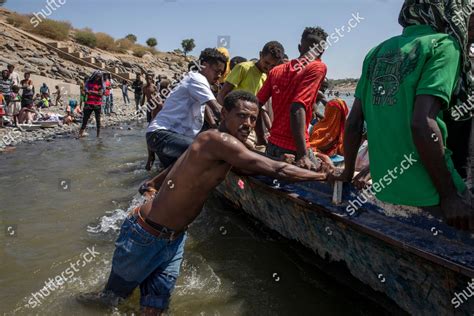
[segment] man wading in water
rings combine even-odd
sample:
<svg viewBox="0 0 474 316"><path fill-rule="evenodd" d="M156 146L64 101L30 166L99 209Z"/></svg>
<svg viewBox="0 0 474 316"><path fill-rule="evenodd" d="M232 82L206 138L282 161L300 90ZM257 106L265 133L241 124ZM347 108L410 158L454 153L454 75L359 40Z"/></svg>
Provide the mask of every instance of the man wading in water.
<svg viewBox="0 0 474 316"><path fill-rule="evenodd" d="M168 308L170 296L176 282L182 261L187 228L200 213L210 191L223 181L230 170L236 168L247 174L261 174L288 181L304 181L325 180L328 174L310 171L282 162L272 160L247 149L244 144L255 125L259 112L258 101L254 95L244 91L233 91L226 97L222 111L222 122L218 130L210 130L199 134L191 145L177 161L148 183L148 191L157 191L155 198L134 211L124 222L117 240L112 265L112 269L108 282L103 291L78 295L78 300L85 304L116 305L131 294L136 287L140 285L142 315L160 315Z"/></svg>

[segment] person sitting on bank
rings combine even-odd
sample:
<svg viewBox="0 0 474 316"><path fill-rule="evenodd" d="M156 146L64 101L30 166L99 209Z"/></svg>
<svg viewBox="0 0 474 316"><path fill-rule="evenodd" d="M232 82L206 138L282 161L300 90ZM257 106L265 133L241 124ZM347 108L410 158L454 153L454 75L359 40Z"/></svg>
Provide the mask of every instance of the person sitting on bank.
<svg viewBox="0 0 474 316"><path fill-rule="evenodd" d="M46 83L43 83L41 87L40 88L40 92L41 96L43 96L47 94L48 94L49 96L50 92L49 88Z"/></svg>
<svg viewBox="0 0 474 316"><path fill-rule="evenodd" d="M106 286L102 291L80 294L77 298L81 304L115 306L131 295L135 288L139 286L141 293L140 303L143 315L162 315L168 307L171 295L180 272L180 267L183 260L187 227L199 216L210 192L223 181L231 169L237 169L246 174L261 174L288 181L318 181L326 179L328 175L299 168L289 164L272 160L249 150L243 145L251 131L255 126L259 110L258 101L254 95L244 91L233 91L226 97L221 114L222 121L218 130L213 129L199 134L194 141L173 166L167 168L148 184L147 190L157 192L154 199L137 208L123 223L112 261L112 267Z"/></svg>
<svg viewBox="0 0 474 316"><path fill-rule="evenodd" d="M266 149L267 156L278 159L285 155L293 155L296 159L296 166L316 170L320 168L320 164L310 147L308 128L312 118L313 108L318 92L327 72L327 67L320 59L324 51L324 44L328 34L319 27L308 27L303 32L299 46L300 57L278 66L271 70L266 81L257 96L262 106L271 98L274 116ZM263 139L262 130L256 130L259 142Z"/></svg>
<svg viewBox="0 0 474 316"><path fill-rule="evenodd" d="M361 77L356 90L354 103L348 119L344 138L345 170L337 180L352 181L356 157L361 141L364 119L367 124L370 160L370 172L374 182L373 187L376 197L383 202L400 205L423 207L434 214L443 216L449 225L464 229L474 229L474 211L471 205L464 203L461 196L470 193L452 164L450 151L446 147L446 126L442 120L441 111L447 108L459 83L462 89L471 90L463 79L469 76L467 42L467 31L468 18L462 12L470 12L470 1L457 2L445 0L423 3L419 1L405 0L398 20L404 28L403 33L380 44L369 52L365 59Z"/></svg>
<svg viewBox="0 0 474 316"><path fill-rule="evenodd" d="M147 144L152 151L157 154L160 161L165 168L174 163L185 150L186 150L203 127L205 109L207 105L212 108L214 112L220 111L221 107L217 102L211 90L210 85L216 83L224 72L227 61L226 57L216 49L212 48L208 48L201 52L199 59L199 65L202 65L198 72L192 71L187 74L180 83L169 95L164 103L163 108L151 122L148 127L146 136ZM210 122L213 128L216 122Z"/></svg>

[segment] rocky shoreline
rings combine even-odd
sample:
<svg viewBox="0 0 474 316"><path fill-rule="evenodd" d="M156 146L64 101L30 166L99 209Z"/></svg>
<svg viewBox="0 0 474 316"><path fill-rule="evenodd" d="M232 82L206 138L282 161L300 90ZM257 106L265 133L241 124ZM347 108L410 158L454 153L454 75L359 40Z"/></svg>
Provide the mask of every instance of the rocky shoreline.
<svg viewBox="0 0 474 316"><path fill-rule="evenodd" d="M68 125L64 124L51 128L42 128L38 130L31 131L27 131L14 127L10 127L0 128L0 153L13 151L16 146L22 143L31 144L38 141L52 141L60 136L68 136L77 135L81 126L81 123L75 123ZM120 125L119 124L138 120L142 121L145 119L137 116L134 103L126 106L122 103L116 106L115 113L109 116L101 115L101 127L104 128ZM95 132L90 132L95 130L95 120L91 119L88 125L87 132L95 137ZM48 109L47 112L63 114L64 112L57 109Z"/></svg>

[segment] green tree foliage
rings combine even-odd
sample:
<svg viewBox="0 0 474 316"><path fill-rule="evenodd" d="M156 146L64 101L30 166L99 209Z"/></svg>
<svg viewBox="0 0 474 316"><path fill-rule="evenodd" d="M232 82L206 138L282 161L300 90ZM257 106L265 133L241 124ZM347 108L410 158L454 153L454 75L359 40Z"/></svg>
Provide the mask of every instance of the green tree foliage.
<svg viewBox="0 0 474 316"><path fill-rule="evenodd" d="M194 49L196 45L195 44L194 39L184 39L181 44L181 45L183 49L183 53L184 51L185 56Z"/></svg>
<svg viewBox="0 0 474 316"><path fill-rule="evenodd" d="M129 35L125 36L125 39L127 39L131 41L132 43L136 43L137 39L137 37L133 34L127 34Z"/></svg>
<svg viewBox="0 0 474 316"><path fill-rule="evenodd" d="M156 38L149 38L146 42L146 43L149 47L154 48L156 45L157 47L158 42L157 42Z"/></svg>

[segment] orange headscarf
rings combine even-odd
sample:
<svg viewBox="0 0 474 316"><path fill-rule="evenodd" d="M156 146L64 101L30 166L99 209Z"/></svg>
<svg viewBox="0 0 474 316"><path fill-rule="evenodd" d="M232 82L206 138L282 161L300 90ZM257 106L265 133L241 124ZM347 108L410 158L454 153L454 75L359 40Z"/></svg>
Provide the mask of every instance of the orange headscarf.
<svg viewBox="0 0 474 316"><path fill-rule="evenodd" d="M343 155L343 140L346 118L349 112L348 106L344 100L340 99L333 99L326 104L324 117L321 121L317 122L310 137L310 144L311 148L332 157L337 154Z"/></svg>

